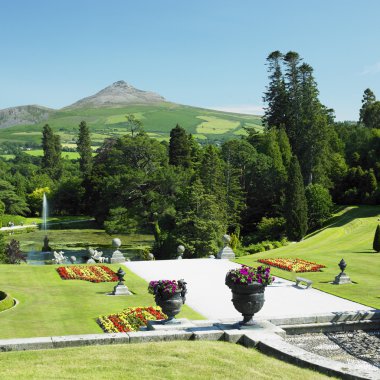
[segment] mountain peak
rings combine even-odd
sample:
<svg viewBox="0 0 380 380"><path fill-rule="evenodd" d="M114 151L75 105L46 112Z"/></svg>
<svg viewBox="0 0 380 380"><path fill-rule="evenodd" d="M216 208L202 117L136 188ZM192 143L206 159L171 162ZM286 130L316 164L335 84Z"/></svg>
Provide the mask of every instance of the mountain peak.
<svg viewBox="0 0 380 380"><path fill-rule="evenodd" d="M94 108L111 106L120 106L132 104L152 104L166 101L164 97L156 93L137 89L123 80L120 80L106 87L94 95L84 98L65 108L75 108L90 107Z"/></svg>

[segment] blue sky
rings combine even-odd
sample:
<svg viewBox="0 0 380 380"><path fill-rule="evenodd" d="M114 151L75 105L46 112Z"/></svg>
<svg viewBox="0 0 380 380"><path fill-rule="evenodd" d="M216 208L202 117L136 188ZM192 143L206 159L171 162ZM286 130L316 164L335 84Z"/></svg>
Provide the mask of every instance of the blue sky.
<svg viewBox="0 0 380 380"><path fill-rule="evenodd" d="M248 0L182 0L64 0L60 1L42 0L0 0L2 19L0 25L0 109L23 104L37 104L58 108L68 105L81 98L92 94L118 80L124 80L138 88L158 92L167 99L182 104L256 113L262 108L262 95L268 82L265 63L267 55L274 50L298 52L314 69L322 103L335 109L338 120L357 120L363 92L369 86L380 100L380 23L378 19L380 12L380 0L268 0L264 1Z"/></svg>

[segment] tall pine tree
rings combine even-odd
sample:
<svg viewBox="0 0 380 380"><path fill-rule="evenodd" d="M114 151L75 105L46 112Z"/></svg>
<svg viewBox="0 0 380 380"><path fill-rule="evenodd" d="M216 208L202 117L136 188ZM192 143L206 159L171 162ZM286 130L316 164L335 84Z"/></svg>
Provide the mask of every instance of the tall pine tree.
<svg viewBox="0 0 380 380"><path fill-rule="evenodd" d="M288 184L286 189L284 211L286 222L286 229L288 238L293 241L300 241L306 234L308 228L307 221L308 216L307 213L307 199L306 201L304 186L299 163L296 156L293 156L290 163L288 180Z"/></svg>
<svg viewBox="0 0 380 380"><path fill-rule="evenodd" d="M82 121L79 126L79 134L77 142L77 150L80 156L79 162L80 166L80 169L82 173L84 178L88 178L91 172L92 166L92 154L90 134L89 129L85 121Z"/></svg>
<svg viewBox="0 0 380 380"><path fill-rule="evenodd" d="M177 124L175 128L172 129L170 133L169 152L169 164L176 166L181 166L187 168L191 167L191 141L185 130Z"/></svg>
<svg viewBox="0 0 380 380"><path fill-rule="evenodd" d="M278 51L273 51L267 58L268 72L270 73L269 78L270 82L263 97L263 101L269 105L265 109L263 120L264 126L268 128L285 126L286 122L286 115L285 111L287 107L287 97L284 78L282 73L281 66L282 54Z"/></svg>
<svg viewBox="0 0 380 380"><path fill-rule="evenodd" d="M54 134L50 126L47 124L43 127L42 146L43 150L42 165L42 170L52 178L56 180L60 178L62 174L62 169L61 146L60 139L59 135Z"/></svg>

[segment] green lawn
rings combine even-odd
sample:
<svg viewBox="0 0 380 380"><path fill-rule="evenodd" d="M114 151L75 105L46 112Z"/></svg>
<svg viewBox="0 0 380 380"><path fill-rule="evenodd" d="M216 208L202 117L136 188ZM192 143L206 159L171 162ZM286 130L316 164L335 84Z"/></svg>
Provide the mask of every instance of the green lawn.
<svg viewBox="0 0 380 380"><path fill-rule="evenodd" d="M320 272L298 274L274 268L271 272L276 276L292 280L298 275L312 280L314 288L375 308L380 309L380 279L379 275L380 265L380 253L375 253L372 248L373 239L380 214L380 206L357 206L348 208L327 227L298 243L292 243L285 247L253 255L238 258L236 261L243 264L258 266L257 260L261 258L272 258L279 257L300 258L327 266ZM330 283L340 271L338 264L343 257L347 264L346 272L354 283L336 286Z"/></svg>
<svg viewBox="0 0 380 380"><path fill-rule="evenodd" d="M20 302L16 307L0 314L0 338L8 338L42 336L101 333L101 329L96 322L96 316L118 312L129 306L149 306L155 304L153 296L147 292L147 283L124 267L126 273L125 280L127 285L134 295L126 297L117 297L107 296L106 292L111 292L116 283L93 283L77 280L62 280L56 271L56 265L41 266L19 265L0 265L0 290L5 291ZM203 317L185 305L179 316L193 319L203 319ZM116 272L119 265L109 265Z"/></svg>
<svg viewBox="0 0 380 380"><path fill-rule="evenodd" d="M277 379L292 380L316 380L332 378L310 370L300 368L265 355L254 349L247 349L236 344L221 342L205 342L188 341L186 342L170 342L107 346L94 346L49 350L0 353L2 366L0 374L0 379L20 378L42 380L47 378L72 379L118 379L122 378L139 380L144 379L163 379L168 380L185 379L244 380L248 379L269 380Z"/></svg>

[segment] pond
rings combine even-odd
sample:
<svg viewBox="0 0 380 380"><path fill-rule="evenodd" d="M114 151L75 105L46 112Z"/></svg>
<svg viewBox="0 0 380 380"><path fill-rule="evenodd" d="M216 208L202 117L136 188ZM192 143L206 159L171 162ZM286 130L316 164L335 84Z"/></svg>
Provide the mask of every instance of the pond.
<svg viewBox="0 0 380 380"><path fill-rule="evenodd" d="M43 252L44 239L46 232L41 230L27 231L20 231L11 235L7 236L8 241L13 238L19 241L22 252L27 255L27 263L31 265L42 265L51 264L54 257L53 251L62 252L67 258L64 264L70 264L70 257L74 256L76 264L86 263L90 256L89 247L103 252L103 256L107 258L111 257L116 248L112 246L112 239L116 237L121 238L122 244L118 251L122 252L126 259L135 260L139 257L139 252L147 247L151 247L154 239L152 235L144 234L134 234L113 236L106 234L104 230L93 228L83 229L75 228L58 230L49 230L47 233L52 252Z"/></svg>

